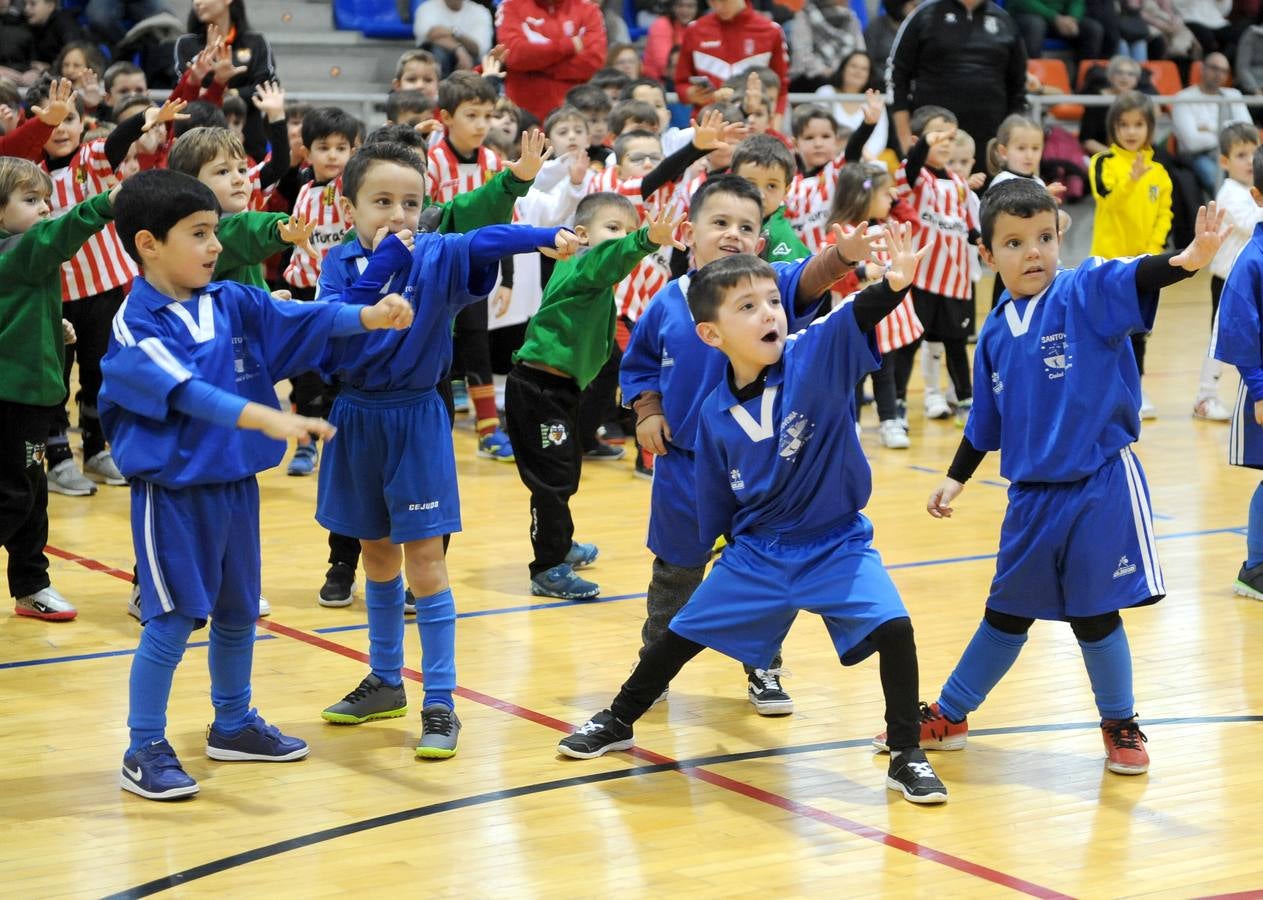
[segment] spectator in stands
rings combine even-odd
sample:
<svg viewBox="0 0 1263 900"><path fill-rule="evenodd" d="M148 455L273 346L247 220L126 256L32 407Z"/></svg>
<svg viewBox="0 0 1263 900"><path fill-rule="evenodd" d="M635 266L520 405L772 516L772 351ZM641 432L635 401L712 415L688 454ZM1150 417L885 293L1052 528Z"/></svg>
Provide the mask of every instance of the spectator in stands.
<svg viewBox="0 0 1263 900"><path fill-rule="evenodd" d="M682 44L685 28L697 17L699 6L698 0L673 0L667 14L658 17L649 27L643 57L643 72L646 76L659 80L673 73L673 69L668 68L668 58L672 48Z"/></svg>
<svg viewBox="0 0 1263 900"><path fill-rule="evenodd" d="M1017 24L1021 32L1029 58L1040 58L1043 53L1043 45L1046 38L1059 38L1075 48L1078 59L1100 59L1104 37L1104 30L1100 22L1085 16L1085 0L1008 0L1005 8Z"/></svg>
<svg viewBox="0 0 1263 900"><path fill-rule="evenodd" d="M612 68L607 66L594 73L588 84L599 88L606 93L611 103L615 103L622 98L623 91L634 81L622 69Z"/></svg>
<svg viewBox="0 0 1263 900"><path fill-rule="evenodd" d="M64 46L54 61L51 69L53 74L70 80L74 87L83 94L91 112L100 104L101 96L100 83L104 77L106 62L104 56L96 45L86 41L72 41Z"/></svg>
<svg viewBox="0 0 1263 900"><path fill-rule="evenodd" d="M0 77L7 77L18 83L29 83L37 74L30 69L33 49L33 39L31 31L23 14L21 0L0 0Z"/></svg>
<svg viewBox="0 0 1263 900"><path fill-rule="evenodd" d="M776 73L781 82L776 108L778 114L784 114L788 89L788 63L784 35L780 27L748 6L746 0L713 0L711 12L695 20L686 30L675 72L676 91L681 99L699 109L715 101L715 93L731 75L738 75L753 67L766 65Z"/></svg>
<svg viewBox="0 0 1263 900"><path fill-rule="evenodd" d="M1118 95L1135 90L1152 96L1157 94L1149 73L1139 63L1126 55L1116 55L1110 59L1108 67L1093 66L1085 75L1081 91L1085 94ZM1086 106L1080 123L1079 138L1085 152L1089 156L1108 151L1110 142L1106 127L1107 106Z"/></svg>
<svg viewBox="0 0 1263 900"><path fill-rule="evenodd" d="M640 53L632 43L612 43L607 54L606 66L620 71L627 75L631 82L640 78L642 69Z"/></svg>
<svg viewBox="0 0 1263 900"><path fill-rule="evenodd" d="M905 18L920 4L921 0L883 0L881 7L882 14L871 19L864 33L866 49L876 68L873 78L874 86L880 90L887 90L886 77L887 61L897 32Z"/></svg>
<svg viewBox="0 0 1263 900"><path fill-rule="evenodd" d="M909 121L911 110L928 105L943 106L956 115L959 128L969 133L981 147L996 134L999 123L1008 115L1025 109L1026 55L1018 27L1011 17L992 0L931 0L910 13L898 33L890 54L888 73L891 111L901 154L906 155L914 140ZM976 169L981 170L985 154L978 154Z"/></svg>
<svg viewBox="0 0 1263 900"><path fill-rule="evenodd" d="M1251 122L1249 110L1240 100L1241 92L1234 88L1224 87L1232 73L1227 57L1215 51L1204 58L1200 82L1177 93L1176 97L1212 97L1234 99L1238 102L1222 103L1217 100L1203 103L1190 102L1174 104L1172 108L1172 125L1177 144L1177 158L1192 167L1204 192L1213 197L1217 191L1220 172L1219 161L1219 134L1227 124L1238 121Z"/></svg>
<svg viewBox="0 0 1263 900"><path fill-rule="evenodd" d="M1217 51L1229 56L1235 52L1238 30L1227 18L1232 6L1232 0L1172 0L1175 13L1188 29L1193 33L1205 56Z"/></svg>
<svg viewBox="0 0 1263 900"><path fill-rule="evenodd" d="M497 12L497 40L507 48L505 90L512 101L541 120L552 110L560 105L568 90L587 81L604 63L607 47L604 19L599 8L586 0L504 0Z"/></svg>
<svg viewBox="0 0 1263 900"><path fill-rule="evenodd" d="M838 73L845 60L856 51L863 51L865 47L860 21L850 6L850 0L806 0L802 8L792 19L787 30L790 49L790 91L812 91L826 83Z"/></svg>
<svg viewBox="0 0 1263 900"><path fill-rule="evenodd" d="M1140 12L1142 18L1150 27L1153 37L1148 48L1149 57L1155 59L1165 58L1179 60L1188 60L1201 51L1195 36L1184 23L1175 8L1173 0L1142 0ZM1184 65L1181 69L1186 70L1188 65Z"/></svg>
<svg viewBox="0 0 1263 900"><path fill-rule="evenodd" d="M1239 40L1235 66L1236 83L1243 93L1251 95L1263 95L1263 24L1254 24L1246 29ZM1263 106L1253 106L1249 108L1256 122L1263 124Z"/></svg>
<svg viewBox="0 0 1263 900"><path fill-rule="evenodd" d="M416 8L414 15L414 32L418 46L430 51L439 63L445 76L456 69L472 69L493 46L493 26L491 14L487 8L471 0L426 0Z"/></svg>
<svg viewBox="0 0 1263 900"><path fill-rule="evenodd" d="M838 94L862 94L872 87L873 62L867 53L861 50L856 50L843 59L831 84L824 85L815 92L818 97L832 98ZM861 100L855 101L833 101L821 104L830 111L839 125L853 131L859 128L864 121L865 102ZM863 145L864 158L875 159L888 146L889 130L888 116L884 107L870 137Z"/></svg>
<svg viewBox="0 0 1263 900"><path fill-rule="evenodd" d="M66 44L83 38L84 34L71 13L60 8L59 0L25 0L25 16L32 35L32 46L31 61L41 68L48 68Z"/></svg>
<svg viewBox="0 0 1263 900"><path fill-rule="evenodd" d="M127 27L150 17L165 13L170 15L170 9L160 0L88 0L84 13L88 26L101 41L112 46L116 44L124 37Z"/></svg>

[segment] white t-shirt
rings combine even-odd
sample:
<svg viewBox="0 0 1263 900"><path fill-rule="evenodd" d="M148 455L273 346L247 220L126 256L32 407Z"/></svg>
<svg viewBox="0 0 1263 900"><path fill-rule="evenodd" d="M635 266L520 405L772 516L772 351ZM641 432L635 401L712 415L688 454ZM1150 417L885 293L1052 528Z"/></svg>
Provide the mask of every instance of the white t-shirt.
<svg viewBox="0 0 1263 900"><path fill-rule="evenodd" d="M443 26L452 29L456 34L470 38L477 46L479 59L488 52L492 45L493 24L490 12L484 7L470 0L465 0L458 10L452 11L444 0L426 0L416 10L414 16L414 33L418 44L425 42L431 29L437 26Z"/></svg>
<svg viewBox="0 0 1263 900"><path fill-rule="evenodd" d="M1249 187L1230 178L1226 178L1216 194L1216 204L1226 211L1232 223L1231 231L1220 247L1209 266L1211 274L1222 279L1226 279L1238 255L1250 239L1257 223L1263 219L1263 210L1257 206L1250 193Z"/></svg>

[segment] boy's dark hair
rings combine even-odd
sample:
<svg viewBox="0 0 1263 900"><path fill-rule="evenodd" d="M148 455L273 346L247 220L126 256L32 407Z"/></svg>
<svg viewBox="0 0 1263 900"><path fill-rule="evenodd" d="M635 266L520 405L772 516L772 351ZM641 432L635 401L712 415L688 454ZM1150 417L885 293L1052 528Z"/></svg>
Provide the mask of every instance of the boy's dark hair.
<svg viewBox="0 0 1263 900"><path fill-rule="evenodd" d="M1252 169L1253 177L1253 185L1255 189L1263 191L1263 145L1255 153L1253 157Z"/></svg>
<svg viewBox="0 0 1263 900"><path fill-rule="evenodd" d="M1058 217L1058 205L1048 190L1033 179L1015 178L993 186L984 195L980 215L982 244L986 249L991 250L996 220L1002 214L1028 219L1042 212L1051 212L1055 223Z"/></svg>
<svg viewBox="0 0 1263 900"><path fill-rule="evenodd" d="M141 261L135 242L136 234L142 230L150 231L159 241L165 241L172 227L189 216L205 210L219 214L219 205L211 189L193 177L168 169L149 169L137 173L123 182L122 187L113 202L114 219L117 233L128 255L140 265Z"/></svg>
<svg viewBox="0 0 1263 900"><path fill-rule="evenodd" d="M768 168L780 168L784 171L787 185L792 182L796 172L796 165L793 155L780 139L764 134L755 134L740 142L734 152L730 167L731 172L736 173L741 165L750 164Z"/></svg>
<svg viewBox="0 0 1263 900"><path fill-rule="evenodd" d="M422 114L433 113L435 109L435 102L419 91L411 90L407 91L393 91L388 94L385 105L385 112L387 119L391 122L398 122L402 114Z"/></svg>
<svg viewBox="0 0 1263 900"><path fill-rule="evenodd" d="M495 104L497 97L496 89L490 81L470 71L456 71L439 83L437 108L454 115L461 104L469 102Z"/></svg>
<svg viewBox="0 0 1263 900"><path fill-rule="evenodd" d="M287 122L300 121L315 108L311 104L304 102L294 102L292 103L287 103L285 109Z"/></svg>
<svg viewBox="0 0 1263 900"><path fill-rule="evenodd" d="M1260 136L1257 127L1250 123L1240 122L1234 122L1225 126L1219 134L1219 147L1221 155L1228 156L1236 143L1243 143L1258 146L1260 142Z"/></svg>
<svg viewBox="0 0 1263 900"><path fill-rule="evenodd" d="M791 131L794 138L799 138L810 122L814 120L824 120L830 123L835 133L838 131L838 123L831 113L823 107L810 104L794 107L791 122Z"/></svg>
<svg viewBox="0 0 1263 900"><path fill-rule="evenodd" d="M656 131L659 121L656 108L646 101L630 100L622 100L613 106L608 123L610 132L616 136L620 134L629 122L645 123Z"/></svg>
<svg viewBox="0 0 1263 900"><path fill-rule="evenodd" d="M428 147L427 137L419 132L412 126L404 124L392 124L379 127L369 134L365 140L364 148L371 144L384 143L402 144L421 155L423 164Z"/></svg>
<svg viewBox="0 0 1263 900"><path fill-rule="evenodd" d="M360 135L363 127L359 120L340 108L331 106L323 106L312 109L304 116L302 127L302 141L304 146L310 149L316 141L334 136L343 136L352 145Z"/></svg>
<svg viewBox="0 0 1263 900"><path fill-rule="evenodd" d="M145 110L153 107L154 103L147 95L136 95L126 100L113 110L116 124L141 113Z"/></svg>
<svg viewBox="0 0 1263 900"><path fill-rule="evenodd" d="M618 136L613 145L616 161L621 163L630 143L635 140L649 139L657 142L661 150L661 140L656 133L645 130L634 130Z"/></svg>
<svg viewBox="0 0 1263 900"><path fill-rule="evenodd" d="M1146 146L1151 145L1156 125L1155 107L1152 101L1148 96L1136 91L1130 91L1119 95L1109 107L1106 117L1106 129L1109 140L1112 144L1117 143L1116 136L1117 126L1123 114L1132 111L1140 111L1145 119L1148 131L1146 142Z"/></svg>
<svg viewBox="0 0 1263 900"><path fill-rule="evenodd" d="M547 136L556 125L563 121L570 120L582 123L586 130L588 121L581 111L572 106L562 105L549 113L543 124L542 129Z"/></svg>
<svg viewBox="0 0 1263 900"><path fill-rule="evenodd" d="M424 162L420 154L410 147L402 143L379 141L364 144L349 160L342 176L342 193L352 204L356 202L358 192L366 175L373 166L379 163L390 163L414 170L424 178L425 168Z"/></svg>
<svg viewBox="0 0 1263 900"><path fill-rule="evenodd" d="M53 76L46 74L28 88L24 96L24 103L27 114L32 115L32 106L44 106L48 103ZM72 100L80 118L84 118L85 108L82 93L76 90L72 92Z"/></svg>
<svg viewBox="0 0 1263 900"><path fill-rule="evenodd" d="M726 194L751 201L757 209L756 218L762 220L762 195L759 189L751 182L734 174L724 173L707 179L694 193L690 200L688 217L690 221L697 220L710 197L719 194Z"/></svg>
<svg viewBox="0 0 1263 900"><path fill-rule="evenodd" d="M638 221L638 216L635 206L626 196L613 192L597 192L585 196L577 206L574 218L575 226L588 227L595 218L604 211L614 208L634 221Z"/></svg>
<svg viewBox="0 0 1263 900"><path fill-rule="evenodd" d="M949 125L958 125L958 120L955 114L944 107L935 105L926 105L917 108L912 114L910 121L910 129L915 137L922 137L927 126L934 118L940 118Z"/></svg>
<svg viewBox="0 0 1263 900"><path fill-rule="evenodd" d="M229 94L223 98L222 109L226 118L230 116L235 116L243 120L247 116L248 110L245 100L236 94Z"/></svg>
<svg viewBox="0 0 1263 900"><path fill-rule="evenodd" d="M188 118L175 120L173 124L174 135L178 138L192 129L198 127L211 127L228 129L228 125L226 117L221 109L213 104L206 101L198 100L188 104L183 111Z"/></svg>
<svg viewBox="0 0 1263 900"><path fill-rule="evenodd" d="M666 92L661 82L651 78L645 77L641 77L630 81L623 87L621 97L625 100L634 99L634 92L637 87L650 87L655 89L662 93L665 99Z"/></svg>
<svg viewBox="0 0 1263 900"><path fill-rule="evenodd" d="M611 67L606 67L595 72L588 83L593 85L603 90L615 90L621 94L632 79L626 73Z"/></svg>
<svg viewBox="0 0 1263 900"><path fill-rule="evenodd" d="M574 107L586 115L593 114L609 114L612 108L612 104L607 94L600 88L589 83L575 86L568 91L565 96L565 104Z"/></svg>
<svg viewBox="0 0 1263 900"><path fill-rule="evenodd" d="M731 289L743 283L757 279L766 279L776 283L776 273L769 263L751 254L739 254L717 260L703 267L693 275L688 288L687 302L695 322L714 322L725 297Z"/></svg>
<svg viewBox="0 0 1263 900"><path fill-rule="evenodd" d="M140 74L144 75L144 70L127 60L122 60L113 63L105 70L103 81L103 90L107 95L111 90L117 77Z"/></svg>

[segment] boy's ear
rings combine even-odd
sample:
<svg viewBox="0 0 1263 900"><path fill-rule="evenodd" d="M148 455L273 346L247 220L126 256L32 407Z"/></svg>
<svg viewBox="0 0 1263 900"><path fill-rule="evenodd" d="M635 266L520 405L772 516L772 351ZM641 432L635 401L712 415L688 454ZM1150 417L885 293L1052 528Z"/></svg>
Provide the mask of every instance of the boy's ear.
<svg viewBox="0 0 1263 900"><path fill-rule="evenodd" d="M135 234L134 241L138 253L144 260L152 259L157 257L162 242L158 240L154 234L148 230L142 229Z"/></svg>
<svg viewBox="0 0 1263 900"><path fill-rule="evenodd" d="M754 255L762 257L761 255L766 246L766 238L761 234L755 248Z"/></svg>
<svg viewBox="0 0 1263 900"><path fill-rule="evenodd" d="M579 239L582 244L587 245L588 243L588 231L587 226L581 225L577 225L572 228L572 230Z"/></svg>
<svg viewBox="0 0 1263 900"><path fill-rule="evenodd" d="M401 88L401 84L400 79L396 78L391 81L391 91L399 91Z"/></svg>
<svg viewBox="0 0 1263 900"><path fill-rule="evenodd" d="M1219 157L1219 165L1221 169L1228 169L1229 160L1226 155L1221 154Z"/></svg>
<svg viewBox="0 0 1263 900"><path fill-rule="evenodd" d="M1260 192L1258 188L1252 186L1250 189L1250 193L1257 206L1263 207L1263 192Z"/></svg>
<svg viewBox="0 0 1263 900"><path fill-rule="evenodd" d="M694 244L694 227L691 220L687 220L682 224L680 233L681 235L681 241L687 248L691 249Z"/></svg>
<svg viewBox="0 0 1263 900"><path fill-rule="evenodd" d="M697 335L707 346L711 347L720 348L722 344L722 337L715 322L704 321L697 323L695 327Z"/></svg>
<svg viewBox="0 0 1263 900"><path fill-rule="evenodd" d="M453 118L452 114L446 110L438 110L438 117L440 121L445 127L450 128Z"/></svg>
<svg viewBox="0 0 1263 900"><path fill-rule="evenodd" d="M340 194L338 198L338 205L343 217L350 226L354 227L354 205L351 200L344 195Z"/></svg>
<svg viewBox="0 0 1263 900"><path fill-rule="evenodd" d="M980 238L977 243L977 247L981 260L990 268L996 272L995 260L991 250L985 246Z"/></svg>

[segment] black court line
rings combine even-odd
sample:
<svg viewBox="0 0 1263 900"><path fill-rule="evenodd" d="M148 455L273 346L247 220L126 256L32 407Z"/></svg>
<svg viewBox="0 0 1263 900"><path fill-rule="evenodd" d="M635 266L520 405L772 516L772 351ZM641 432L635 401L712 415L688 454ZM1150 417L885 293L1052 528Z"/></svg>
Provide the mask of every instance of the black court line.
<svg viewBox="0 0 1263 900"><path fill-rule="evenodd" d="M296 850L379 828L440 814L548 792L648 775L763 759L871 746L871 739L849 739L700 757L663 764L637 766L613 772L596 773L483 793L399 811L310 833L231 855L177 872L110 895L105 900L146 897L239 867ZM1099 723L1095 721L971 729L970 737L978 737L1099 729ZM1263 723L1263 715L1155 718L1142 723L1147 728L1175 725L1199 725Z"/></svg>

